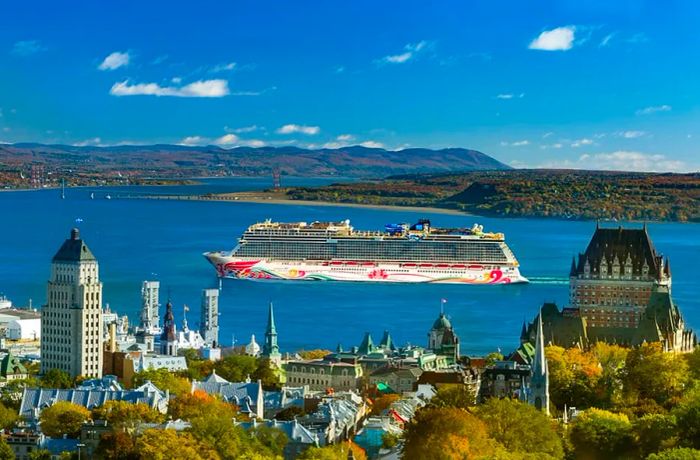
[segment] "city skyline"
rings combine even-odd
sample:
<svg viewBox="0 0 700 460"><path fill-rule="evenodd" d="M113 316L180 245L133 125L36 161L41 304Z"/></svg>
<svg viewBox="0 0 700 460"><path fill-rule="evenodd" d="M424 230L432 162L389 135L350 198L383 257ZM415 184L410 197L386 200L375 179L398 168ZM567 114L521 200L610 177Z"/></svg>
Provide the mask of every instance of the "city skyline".
<svg viewBox="0 0 700 460"><path fill-rule="evenodd" d="M182 10L157 3L106 9L101 5L41 5L42 16L36 16L37 6L14 5L5 9L9 22L0 35L0 142L34 142L88 145L151 144L220 145L224 147L276 145L334 148L356 144L397 149L408 147L461 147L478 149L514 167L558 167L652 171L697 171L700 167L697 152L698 95L693 83L699 69L695 29L700 9L677 1L662 7L651 2L618 5L547 2L535 7L508 2L499 5L461 4L422 5L415 1L396 5L307 3L302 6L257 3L213 3L207 8Z"/></svg>

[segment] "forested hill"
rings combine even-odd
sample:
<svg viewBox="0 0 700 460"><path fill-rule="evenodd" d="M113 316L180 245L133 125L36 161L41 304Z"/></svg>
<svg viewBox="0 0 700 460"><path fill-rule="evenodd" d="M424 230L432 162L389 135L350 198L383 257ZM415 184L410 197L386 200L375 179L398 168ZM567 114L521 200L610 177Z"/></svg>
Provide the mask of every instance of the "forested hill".
<svg viewBox="0 0 700 460"><path fill-rule="evenodd" d="M236 175L252 176L269 175L276 168L284 175L307 176L331 176L379 178L394 174L504 169L508 166L479 151L459 148L435 150L416 148L395 151L357 146L334 149L305 149L294 147L239 147L227 149L216 146L151 145L137 146L132 145L105 147L27 144L0 144L0 174L18 173L30 174L30 169L38 166L57 175L64 175L65 170L76 174L105 175L117 171L137 178L143 176L177 178L201 176Z"/></svg>
<svg viewBox="0 0 700 460"><path fill-rule="evenodd" d="M294 188L286 191L288 199L405 206L428 206L462 210L472 213L491 216L516 217L550 217L572 219L600 219L670 221L700 221L700 174L670 174L568 170L509 170L505 171L479 171L456 174L415 174L390 177L382 181L339 184L316 188Z"/></svg>

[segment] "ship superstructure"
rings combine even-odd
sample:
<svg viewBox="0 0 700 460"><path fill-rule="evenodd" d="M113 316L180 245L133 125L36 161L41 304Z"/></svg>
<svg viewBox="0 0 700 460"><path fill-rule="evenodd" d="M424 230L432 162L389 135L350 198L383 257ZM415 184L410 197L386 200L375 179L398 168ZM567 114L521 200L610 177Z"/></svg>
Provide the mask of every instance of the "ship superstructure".
<svg viewBox="0 0 700 460"><path fill-rule="evenodd" d="M284 223L269 220L251 225L242 235L237 246L231 251L205 253L205 257L214 265L220 277L263 279L404 282L425 282L487 284L524 282L528 281L519 273L519 264L508 246L502 233L486 233L479 224L469 228L433 228L429 220L423 219L415 224L388 224L383 231L366 231L353 229L348 220L338 222Z"/></svg>

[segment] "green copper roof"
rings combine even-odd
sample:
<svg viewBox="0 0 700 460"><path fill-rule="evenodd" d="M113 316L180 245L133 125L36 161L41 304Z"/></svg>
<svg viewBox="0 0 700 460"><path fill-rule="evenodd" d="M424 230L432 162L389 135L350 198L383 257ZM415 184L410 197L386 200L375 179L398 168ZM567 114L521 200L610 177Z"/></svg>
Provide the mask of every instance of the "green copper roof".
<svg viewBox="0 0 700 460"><path fill-rule="evenodd" d="M2 360L0 363L0 373L3 377L7 377L9 375L17 375L28 374L27 370L20 360L9 352Z"/></svg>
<svg viewBox="0 0 700 460"><path fill-rule="evenodd" d="M84 241L80 239L79 230L75 227L71 232L70 238L65 241L52 260L54 262L71 262L96 261L96 258L84 242Z"/></svg>
<svg viewBox="0 0 700 460"><path fill-rule="evenodd" d="M433 329L435 330L450 329L452 328L450 321L449 321L444 313L440 313L440 316L436 320L433 325Z"/></svg>

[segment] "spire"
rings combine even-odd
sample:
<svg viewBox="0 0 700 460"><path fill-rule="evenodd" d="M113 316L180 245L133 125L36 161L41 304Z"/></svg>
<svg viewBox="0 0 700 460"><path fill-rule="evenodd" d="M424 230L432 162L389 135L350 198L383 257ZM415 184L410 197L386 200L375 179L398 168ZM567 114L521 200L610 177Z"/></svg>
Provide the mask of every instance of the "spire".
<svg viewBox="0 0 700 460"><path fill-rule="evenodd" d="M269 305L267 327L266 326L265 339L262 354L274 361L278 360L281 356L279 352L279 348L277 340L277 335L274 317L274 311L273 304L271 301Z"/></svg>
<svg viewBox="0 0 700 460"><path fill-rule="evenodd" d="M369 332L366 332L363 339L358 351L358 354L362 355L366 355L374 351L374 346L373 341Z"/></svg>
<svg viewBox="0 0 700 460"><path fill-rule="evenodd" d="M530 381L531 391L529 402L537 408L549 414L549 389L548 368L545 353L543 324L542 321L542 311L541 309L537 319L537 327L535 349L535 353L531 368L531 377Z"/></svg>
<svg viewBox="0 0 700 460"><path fill-rule="evenodd" d="M527 325L525 319L522 326L520 338L521 344L529 341L529 339L527 331Z"/></svg>
<svg viewBox="0 0 700 460"><path fill-rule="evenodd" d="M532 369L533 375L545 375L547 368L544 346L544 337L542 321L542 315L541 310L538 316L537 330L536 333L535 353Z"/></svg>
<svg viewBox="0 0 700 460"><path fill-rule="evenodd" d="M572 256L572 263L570 272L570 276L574 276L577 274L577 270L576 257L574 256Z"/></svg>
<svg viewBox="0 0 700 460"><path fill-rule="evenodd" d="M379 346L381 347L379 348L383 348L386 350L394 350L395 348L393 341L388 330L385 330Z"/></svg>

